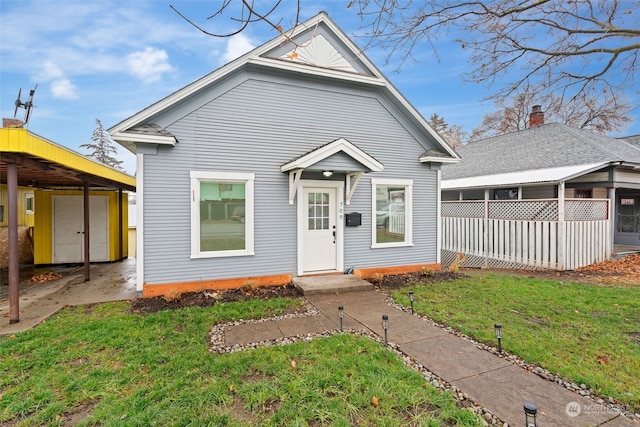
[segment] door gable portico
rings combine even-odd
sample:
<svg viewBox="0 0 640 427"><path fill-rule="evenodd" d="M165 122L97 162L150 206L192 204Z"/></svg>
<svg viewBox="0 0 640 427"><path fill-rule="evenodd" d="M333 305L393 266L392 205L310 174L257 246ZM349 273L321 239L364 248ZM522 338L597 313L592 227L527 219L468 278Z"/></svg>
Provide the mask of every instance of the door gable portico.
<svg viewBox="0 0 640 427"><path fill-rule="evenodd" d="M327 176L339 173L345 174L347 189L347 197L345 201L348 205L362 174L369 172L378 172L384 169L383 164L344 138L340 138L317 148L281 166L281 172L289 172L289 204L293 204L297 193L303 171L320 172Z"/></svg>

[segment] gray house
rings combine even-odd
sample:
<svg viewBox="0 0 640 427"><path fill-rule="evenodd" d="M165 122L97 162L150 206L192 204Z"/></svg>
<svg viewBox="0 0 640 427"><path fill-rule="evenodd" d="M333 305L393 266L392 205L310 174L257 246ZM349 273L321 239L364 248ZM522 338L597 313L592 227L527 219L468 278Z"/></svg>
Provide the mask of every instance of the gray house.
<svg viewBox="0 0 640 427"><path fill-rule="evenodd" d="M112 138L137 155L138 289L145 297L169 292L235 287L245 284L270 285L286 283L296 276L350 272L365 278L375 273L405 272L439 267L440 165L458 161L458 156L324 12L295 28L289 41L280 36L159 101L109 129Z"/></svg>
<svg viewBox="0 0 640 427"><path fill-rule="evenodd" d="M442 173L442 201L476 200L587 199L609 199L607 216L611 228L609 235L611 245L631 245L640 246L640 136L618 139L557 123L544 123L544 114L537 105L531 115L529 129L487 139L469 144L457 150L461 158L459 163L444 167ZM592 219L581 216L575 220Z"/></svg>

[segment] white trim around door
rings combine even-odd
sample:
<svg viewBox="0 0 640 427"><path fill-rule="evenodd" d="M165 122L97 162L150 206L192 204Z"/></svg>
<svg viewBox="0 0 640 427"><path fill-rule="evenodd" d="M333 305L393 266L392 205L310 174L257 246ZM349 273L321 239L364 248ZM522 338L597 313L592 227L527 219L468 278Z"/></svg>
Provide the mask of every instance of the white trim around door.
<svg viewBox="0 0 640 427"><path fill-rule="evenodd" d="M316 274L338 272L342 272L344 268L343 252L344 220L344 181L301 180L299 184L297 201L298 205L297 238L298 275Z"/></svg>

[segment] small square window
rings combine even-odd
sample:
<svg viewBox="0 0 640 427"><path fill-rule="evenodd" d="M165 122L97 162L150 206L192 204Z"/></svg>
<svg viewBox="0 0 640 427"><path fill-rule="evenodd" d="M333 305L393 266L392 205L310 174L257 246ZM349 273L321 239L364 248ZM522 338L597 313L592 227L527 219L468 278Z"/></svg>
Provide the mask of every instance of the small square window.
<svg viewBox="0 0 640 427"><path fill-rule="evenodd" d="M34 194L28 193L25 197L25 208L26 214L33 214L34 212Z"/></svg>

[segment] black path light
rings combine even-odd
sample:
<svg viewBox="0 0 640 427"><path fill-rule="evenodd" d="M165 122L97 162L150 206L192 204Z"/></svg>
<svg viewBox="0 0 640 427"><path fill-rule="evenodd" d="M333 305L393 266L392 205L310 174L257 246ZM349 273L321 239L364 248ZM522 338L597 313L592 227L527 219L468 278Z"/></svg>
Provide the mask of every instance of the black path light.
<svg viewBox="0 0 640 427"><path fill-rule="evenodd" d="M525 414L525 427L537 427L537 406L532 402L524 402L523 406Z"/></svg>
<svg viewBox="0 0 640 427"><path fill-rule="evenodd" d="M411 312L413 315L414 311L414 292L412 291L410 291L408 292L411 305Z"/></svg>
<svg viewBox="0 0 640 427"><path fill-rule="evenodd" d="M382 315L382 326L384 330L384 336L385 346L388 342L387 336L387 332L389 325L389 319L388 315L384 314L386 315Z"/></svg>
<svg viewBox="0 0 640 427"><path fill-rule="evenodd" d="M340 329L342 332L343 328L344 308L341 304L338 308L338 314L340 321Z"/></svg>
<svg viewBox="0 0 640 427"><path fill-rule="evenodd" d="M494 324L494 329L495 335L498 341L498 352L502 354L502 346L501 342L502 338L502 325L498 323Z"/></svg>

